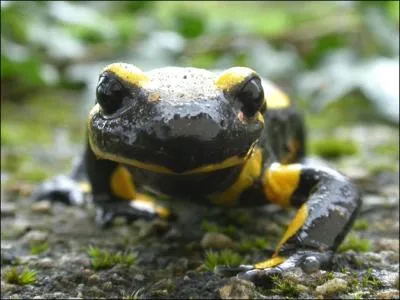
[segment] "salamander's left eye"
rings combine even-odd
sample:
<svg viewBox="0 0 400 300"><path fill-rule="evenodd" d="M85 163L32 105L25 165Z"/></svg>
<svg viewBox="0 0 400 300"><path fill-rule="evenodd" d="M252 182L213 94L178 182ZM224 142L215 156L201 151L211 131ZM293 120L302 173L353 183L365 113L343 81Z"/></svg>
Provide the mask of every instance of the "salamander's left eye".
<svg viewBox="0 0 400 300"><path fill-rule="evenodd" d="M261 108L264 102L264 93L260 78L258 77L252 77L236 94L236 98L242 105L241 109L246 117L253 117Z"/></svg>

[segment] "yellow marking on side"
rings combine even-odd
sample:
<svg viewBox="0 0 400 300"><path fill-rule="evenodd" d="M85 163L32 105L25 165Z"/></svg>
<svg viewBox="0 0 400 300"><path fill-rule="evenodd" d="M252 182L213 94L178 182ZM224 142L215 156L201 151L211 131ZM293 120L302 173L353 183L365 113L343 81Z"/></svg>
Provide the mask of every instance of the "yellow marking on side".
<svg viewBox="0 0 400 300"><path fill-rule="evenodd" d="M136 194L135 186L134 185L132 176L128 170L124 167L122 166L118 166L113 172L111 176L111 183L110 181L111 188L114 194L124 199L130 200L135 198Z"/></svg>
<svg viewBox="0 0 400 300"><path fill-rule="evenodd" d="M228 69L219 75L214 82L215 86L223 90L229 90L237 85L247 78L252 74L255 74L255 71L249 68L243 67L234 67Z"/></svg>
<svg viewBox="0 0 400 300"><path fill-rule="evenodd" d="M166 208L157 204L155 200L152 196L142 193L137 193L136 195L136 199L132 200L133 205L138 204L139 206L141 205L146 206L153 210L162 218L168 218L171 214L169 210Z"/></svg>
<svg viewBox="0 0 400 300"><path fill-rule="evenodd" d="M264 183L264 190L268 199L274 202L283 207L287 207L290 206L290 198L293 193L297 187L300 179L301 171L301 165L299 164L282 165L278 163L273 163L270 167L265 173L263 181Z"/></svg>
<svg viewBox="0 0 400 300"><path fill-rule="evenodd" d="M86 193L90 193L92 190L90 183L86 181L81 181L79 182L78 183L80 188L82 192Z"/></svg>
<svg viewBox="0 0 400 300"><path fill-rule="evenodd" d="M284 243L298 232L304 224L308 216L308 208L307 204L303 204L298 211L291 223L288 227L284 235L278 244L275 251L275 255L278 255L277 254Z"/></svg>
<svg viewBox="0 0 400 300"><path fill-rule="evenodd" d="M141 87L148 82L149 82L149 78L148 77L145 73L135 66L130 64L122 63L114 63L105 67L103 71L108 71L113 73L117 76L123 80L127 82L135 85Z"/></svg>
<svg viewBox="0 0 400 300"><path fill-rule="evenodd" d="M291 103L289 97L283 92L279 89L278 88L274 88L271 93L265 95L266 100L267 104L267 109L281 109L289 107Z"/></svg>
<svg viewBox="0 0 400 300"><path fill-rule="evenodd" d="M257 263L254 265L256 269L265 269L273 267L282 263L286 260L286 258L278 256L276 256L272 258L265 261L264 261Z"/></svg>
<svg viewBox="0 0 400 300"><path fill-rule="evenodd" d="M188 171L183 172L182 175L194 174L199 173L210 172L226 168L235 166L241 164L245 161L246 157L243 157L233 156L231 157L226 159L220 163L211 164L202 166Z"/></svg>
<svg viewBox="0 0 400 300"><path fill-rule="evenodd" d="M238 178L231 187L221 193L212 195L208 197L211 202L217 205L231 206L235 205L240 195L244 190L252 185L256 179L260 176L262 168L262 152L260 148L255 148L252 154L247 161L244 166Z"/></svg>

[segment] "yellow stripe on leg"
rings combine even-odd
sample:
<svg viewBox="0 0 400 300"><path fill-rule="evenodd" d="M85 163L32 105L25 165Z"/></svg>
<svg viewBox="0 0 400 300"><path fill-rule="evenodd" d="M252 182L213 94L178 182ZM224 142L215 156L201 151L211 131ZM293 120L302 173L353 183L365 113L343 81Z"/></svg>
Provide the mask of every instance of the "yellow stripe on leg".
<svg viewBox="0 0 400 300"><path fill-rule="evenodd" d="M299 164L282 165L278 163L273 163L270 167L266 172L263 179L265 191L267 197L270 201L274 202L283 207L288 207L290 204L290 198L297 187L300 179L301 171L301 165Z"/></svg>
<svg viewBox="0 0 400 300"><path fill-rule="evenodd" d="M308 216L308 208L307 204L303 204L300 208L292 221L288 227L284 235L278 244L275 251L275 255L278 255L277 254L284 243L298 232L304 224Z"/></svg>
<svg viewBox="0 0 400 300"><path fill-rule="evenodd" d="M114 194L119 197L124 199L131 200L135 198L136 194L135 186L134 185L132 176L128 170L124 167L120 165L113 171L113 172L111 176L111 183L110 181L111 188Z"/></svg>
<svg viewBox="0 0 400 300"><path fill-rule="evenodd" d="M83 193L88 193L92 192L92 189L90 183L86 181L81 181L79 182L78 183L80 188Z"/></svg>
<svg viewBox="0 0 400 300"><path fill-rule="evenodd" d="M272 258L265 261L260 262L254 265L256 269L264 269L273 267L282 263L286 260L286 258L278 256L276 256Z"/></svg>
<svg viewBox="0 0 400 300"><path fill-rule="evenodd" d="M143 193L137 193L136 195L136 199L132 200L131 202L131 206L140 209L144 209L155 212L159 217L167 219L171 214L170 210L162 206L157 204L155 200L156 199L151 196Z"/></svg>

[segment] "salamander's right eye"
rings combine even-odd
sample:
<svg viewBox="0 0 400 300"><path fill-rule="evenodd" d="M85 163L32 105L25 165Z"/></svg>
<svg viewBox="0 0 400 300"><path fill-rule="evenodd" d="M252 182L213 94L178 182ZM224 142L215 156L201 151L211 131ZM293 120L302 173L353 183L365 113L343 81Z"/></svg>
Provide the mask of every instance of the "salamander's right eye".
<svg viewBox="0 0 400 300"><path fill-rule="evenodd" d="M262 106L264 103L264 93L260 78L258 76L254 76L240 89L236 95L236 98L242 105L241 109L247 117L253 117L257 112L261 110Z"/></svg>
<svg viewBox="0 0 400 300"><path fill-rule="evenodd" d="M96 97L97 101L106 115L111 114L117 111L122 106L123 100L127 93L125 89L119 80L114 76L110 74L105 73L100 76L96 90Z"/></svg>

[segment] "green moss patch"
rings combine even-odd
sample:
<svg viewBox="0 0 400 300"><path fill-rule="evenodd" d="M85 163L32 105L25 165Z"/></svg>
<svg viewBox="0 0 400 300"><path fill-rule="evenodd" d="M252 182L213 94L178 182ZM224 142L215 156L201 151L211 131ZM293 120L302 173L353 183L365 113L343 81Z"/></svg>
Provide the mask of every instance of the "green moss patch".
<svg viewBox="0 0 400 300"><path fill-rule="evenodd" d="M382 287L383 285L382 281L380 280L375 276L374 276L371 268L369 268L365 274L363 276L361 282L361 286L365 288L378 289Z"/></svg>
<svg viewBox="0 0 400 300"><path fill-rule="evenodd" d="M369 226L369 223L367 219L359 219L357 220L356 220L353 226L353 229L358 231L367 230Z"/></svg>
<svg viewBox="0 0 400 300"><path fill-rule="evenodd" d="M246 252L257 250L265 250L269 245L269 243L267 239L266 238L258 237L249 237L251 238L247 238L240 242L237 248L239 251Z"/></svg>
<svg viewBox="0 0 400 300"><path fill-rule="evenodd" d="M126 266L130 266L135 263L137 258L137 254L128 252L122 253L123 252L112 253L108 251L100 249L96 247L89 247L87 252L91 259L91 263L93 268L97 270L104 269L108 269L112 267L117 264L125 265Z"/></svg>
<svg viewBox="0 0 400 300"><path fill-rule="evenodd" d="M22 269L18 267L10 267L4 271L3 275L6 282L14 284L23 285L32 284L36 282L36 275L37 275L36 271L28 269L29 268Z"/></svg>
<svg viewBox="0 0 400 300"><path fill-rule="evenodd" d="M235 225L221 226L213 222L210 222L206 220L202 222L201 226L204 231L209 232L216 232L223 233L230 236L234 235L237 231L237 227L233 226Z"/></svg>
<svg viewBox="0 0 400 300"><path fill-rule="evenodd" d="M333 159L343 156L354 155L358 152L358 148L356 144L352 141L348 140L343 140L337 139L330 138L321 140L311 142L310 147L311 152L315 154L326 158Z"/></svg>
<svg viewBox="0 0 400 300"><path fill-rule="evenodd" d="M296 297L299 295L299 291L297 288L297 284L287 279L283 278L279 276L273 276L272 279L273 287L270 291L275 294L284 295L290 297Z"/></svg>
<svg viewBox="0 0 400 300"><path fill-rule="evenodd" d="M370 251L371 247L371 242L367 239L362 239L353 234L350 234L340 246L338 250L340 252L344 252L348 250L353 250L357 252L365 252Z"/></svg>
<svg viewBox="0 0 400 300"><path fill-rule="evenodd" d="M244 259L240 254L229 249L225 249L221 251L208 251L206 252L206 256L204 262L205 267L210 270L212 270L217 266L221 265L222 266L226 266L230 267L237 266L244 263Z"/></svg>
<svg viewBox="0 0 400 300"><path fill-rule="evenodd" d="M37 255L44 252L49 249L49 244L46 242L42 243L32 243L30 246L30 251L32 255Z"/></svg>

